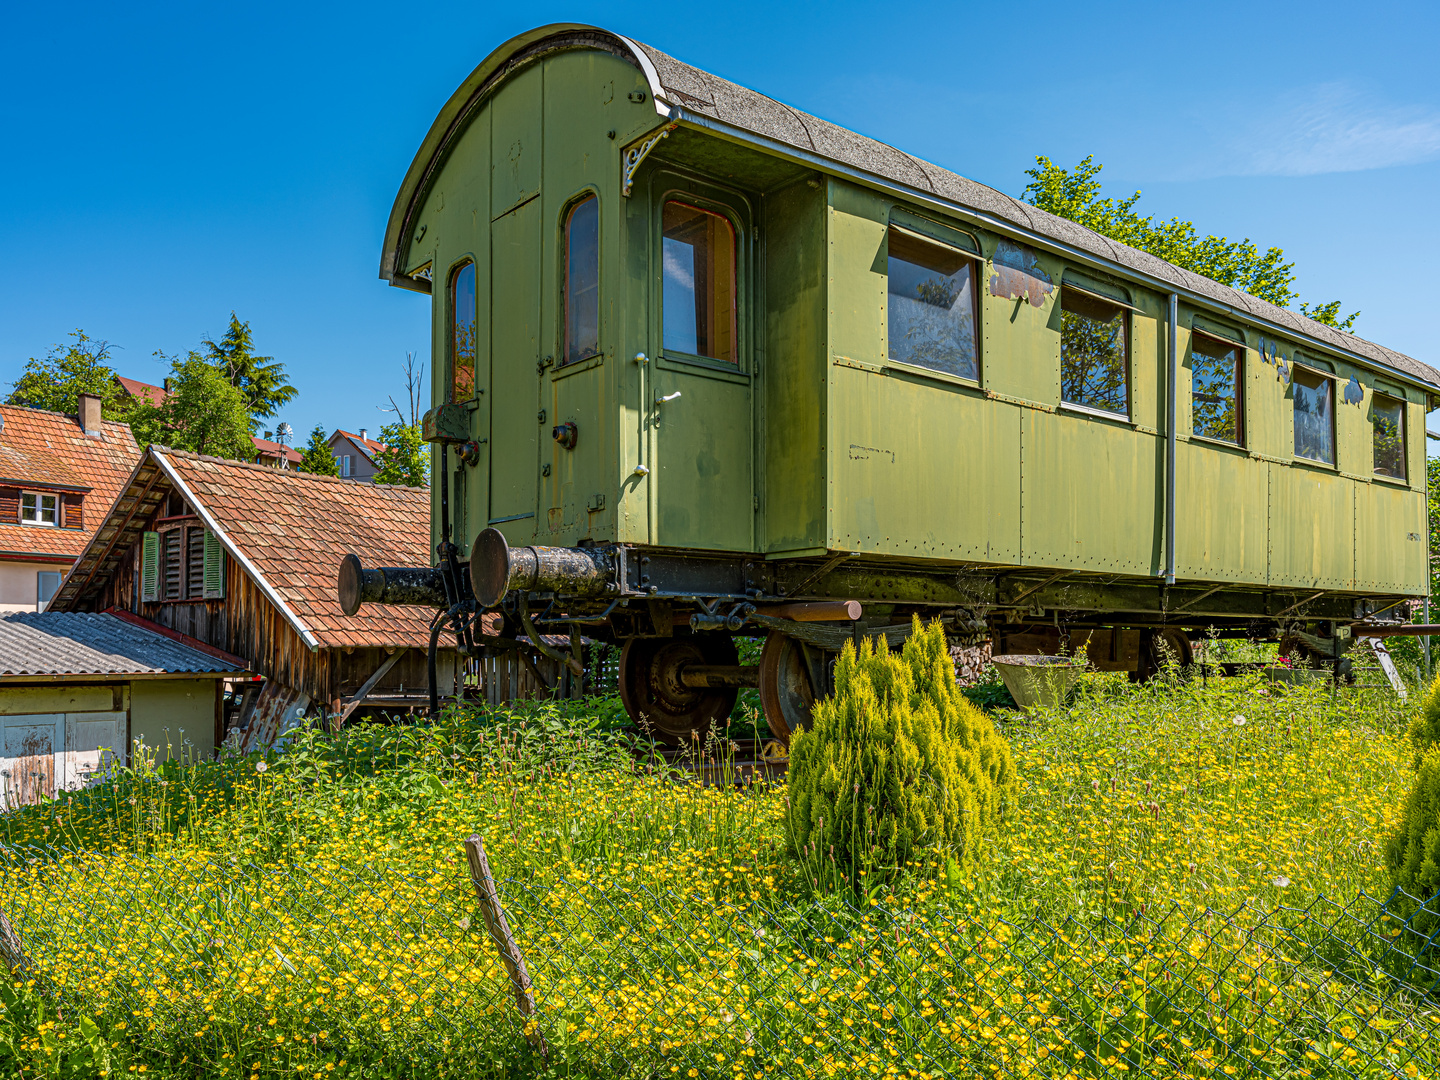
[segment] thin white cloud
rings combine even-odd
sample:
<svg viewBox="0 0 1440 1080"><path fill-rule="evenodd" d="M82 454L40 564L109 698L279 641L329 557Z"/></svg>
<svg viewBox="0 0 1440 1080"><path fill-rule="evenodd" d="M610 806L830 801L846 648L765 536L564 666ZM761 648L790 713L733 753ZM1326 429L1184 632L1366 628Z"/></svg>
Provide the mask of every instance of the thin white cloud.
<svg viewBox="0 0 1440 1080"><path fill-rule="evenodd" d="M1242 174L1295 176L1357 171L1420 163L1440 157L1440 111L1418 107L1396 106L1379 102L1346 83L1327 83L1285 95L1269 115L1241 127L1233 141L1234 160Z"/></svg>

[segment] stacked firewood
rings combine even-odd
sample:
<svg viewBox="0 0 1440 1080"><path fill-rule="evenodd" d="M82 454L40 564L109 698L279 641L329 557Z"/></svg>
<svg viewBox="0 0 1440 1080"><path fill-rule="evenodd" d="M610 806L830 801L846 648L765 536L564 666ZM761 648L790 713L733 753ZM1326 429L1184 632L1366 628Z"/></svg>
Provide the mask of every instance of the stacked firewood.
<svg viewBox="0 0 1440 1080"><path fill-rule="evenodd" d="M960 646L952 646L949 651L955 667L957 681L961 687L973 685L981 681L990 662L991 656L991 643L987 641L977 646L964 647Z"/></svg>

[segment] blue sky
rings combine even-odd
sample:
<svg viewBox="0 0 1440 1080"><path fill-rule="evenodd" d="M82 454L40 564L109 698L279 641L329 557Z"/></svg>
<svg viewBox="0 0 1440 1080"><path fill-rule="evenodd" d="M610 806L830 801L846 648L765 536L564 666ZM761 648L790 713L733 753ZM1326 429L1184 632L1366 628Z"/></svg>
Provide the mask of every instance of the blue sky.
<svg viewBox="0 0 1440 1080"><path fill-rule="evenodd" d="M1093 152L1113 195L1143 189L1142 210L1193 219L1202 230L1283 247L1298 266L1301 297L1361 309L1360 334L1436 365L1430 280L1440 243L1440 84L1434 77L1433 43L1440 34L1440 4L1400 4L1361 10L1337 4L963 4L489 5L401 6L358 1L344 5L7 5L0 63L0 385L76 327L114 344L120 373L156 382L165 374L153 351L179 352L223 331L232 308L251 323L259 349L284 361L300 394L281 417L302 434L314 426L379 429L408 349L429 360L427 300L378 281L381 231L402 174L440 105L488 51L519 31L561 19L596 23L1015 195L1037 153L1068 165Z"/></svg>

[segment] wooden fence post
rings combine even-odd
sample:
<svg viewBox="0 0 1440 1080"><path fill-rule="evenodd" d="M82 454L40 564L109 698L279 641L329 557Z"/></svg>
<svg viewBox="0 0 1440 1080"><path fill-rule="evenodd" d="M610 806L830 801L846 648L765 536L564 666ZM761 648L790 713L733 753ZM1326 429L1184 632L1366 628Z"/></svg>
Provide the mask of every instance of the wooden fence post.
<svg viewBox="0 0 1440 1080"><path fill-rule="evenodd" d="M484 849L482 837L473 833L464 842L471 879L479 901L486 928L499 951L501 960L511 981L519 1012L526 1022L527 1038L542 1055L548 1055L548 1048L534 1020L537 1012L530 979L523 957L509 928Z"/></svg>

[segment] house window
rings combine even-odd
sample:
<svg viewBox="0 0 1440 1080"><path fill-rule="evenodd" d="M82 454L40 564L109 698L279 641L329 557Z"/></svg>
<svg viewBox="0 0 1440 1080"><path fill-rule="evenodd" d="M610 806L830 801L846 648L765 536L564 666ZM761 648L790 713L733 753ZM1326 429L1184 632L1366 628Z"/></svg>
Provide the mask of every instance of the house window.
<svg viewBox="0 0 1440 1080"><path fill-rule="evenodd" d="M592 195L577 203L571 210L566 223L565 300L565 343L562 362L571 363L599 353L599 232L598 199Z"/></svg>
<svg viewBox="0 0 1440 1080"><path fill-rule="evenodd" d="M175 600L183 598L182 583L182 529L172 529L161 534L162 540L162 568L161 579L164 600Z"/></svg>
<svg viewBox="0 0 1440 1080"><path fill-rule="evenodd" d="M1240 445L1243 441L1242 392L1243 346L1199 333L1191 333L1190 360L1192 384L1192 431L1197 436Z"/></svg>
<svg viewBox="0 0 1440 1080"><path fill-rule="evenodd" d="M20 520L22 524L49 526L59 526L59 495L27 492L21 495L20 512Z"/></svg>
<svg viewBox="0 0 1440 1080"><path fill-rule="evenodd" d="M736 245L733 227L726 217L672 200L663 204L662 223L663 292L663 349L738 364L736 294Z"/></svg>
<svg viewBox="0 0 1440 1080"><path fill-rule="evenodd" d="M1373 470L1376 475L1404 480L1407 476L1404 412L1405 402L1377 394L1373 397L1371 415L1373 439Z"/></svg>
<svg viewBox="0 0 1440 1080"><path fill-rule="evenodd" d="M142 537L140 556L140 598L143 603L224 598L224 552L216 536L199 525L171 528L163 532L146 531Z"/></svg>
<svg viewBox="0 0 1440 1080"><path fill-rule="evenodd" d="M1327 464L1335 464L1333 398L1332 380L1325 375L1295 367L1292 380L1295 456Z"/></svg>
<svg viewBox="0 0 1440 1080"><path fill-rule="evenodd" d="M59 589L63 575L59 572L49 571L39 571L37 575L37 610L43 610Z"/></svg>
<svg viewBox="0 0 1440 1080"><path fill-rule="evenodd" d="M341 456L341 477L350 477L352 469L352 455L346 454Z"/></svg>
<svg viewBox="0 0 1440 1080"><path fill-rule="evenodd" d="M971 258L955 249L932 243L893 227L888 233L888 357L894 361L912 364L968 379L978 379L976 336L977 310Z"/></svg>
<svg viewBox="0 0 1440 1080"><path fill-rule="evenodd" d="M1124 307L1067 286L1062 288L1061 363L1061 398L1065 404L1128 416L1128 321Z"/></svg>
<svg viewBox="0 0 1440 1080"><path fill-rule="evenodd" d="M451 305L452 375L451 402L461 402L474 397L477 339L475 264L467 260L451 275Z"/></svg>
<svg viewBox="0 0 1440 1080"><path fill-rule="evenodd" d="M185 598L195 598L203 596L204 588L204 542L206 530L200 527L188 527L185 531L186 536L185 573Z"/></svg>

